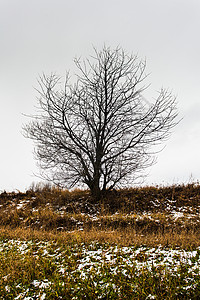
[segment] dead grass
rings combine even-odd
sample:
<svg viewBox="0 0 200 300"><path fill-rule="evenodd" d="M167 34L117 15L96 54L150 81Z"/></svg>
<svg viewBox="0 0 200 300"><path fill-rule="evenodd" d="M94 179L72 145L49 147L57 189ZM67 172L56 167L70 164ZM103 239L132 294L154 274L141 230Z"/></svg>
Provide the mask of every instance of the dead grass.
<svg viewBox="0 0 200 300"><path fill-rule="evenodd" d="M72 192L61 190L51 186L34 186L25 193L0 193L0 239L1 243L0 294L3 299L73 299L142 299L199 299L200 291L200 275L198 267L200 259L200 218L199 214L200 206L200 189L199 184L186 185L167 187L148 187L113 191L106 194L99 203L95 203L88 191L76 190ZM196 250L186 254L182 249L189 250ZM185 260L186 255L191 255L190 259Z"/></svg>
<svg viewBox="0 0 200 300"><path fill-rule="evenodd" d="M0 227L0 239L15 239L26 240L49 241L55 241L59 243L59 244L68 245L76 243L77 244L89 244L94 241L101 243L117 244L121 246L131 246L129 245L139 246L143 245L149 247L156 247L160 245L164 247L176 248L179 247L182 249L189 249L187 250L195 249L200 246L200 233L189 232L183 231L179 233L170 232L164 233L153 233L143 234L130 229L122 231L117 230L109 231L108 230L104 231L94 229L81 231L76 230L72 232L61 232L38 230L27 229L19 228L12 229L8 226L6 227Z"/></svg>
<svg viewBox="0 0 200 300"><path fill-rule="evenodd" d="M102 242L117 243L123 245L131 245L129 244L155 246L159 244L173 247L177 246L187 248L200 246L200 219L199 215L200 205L200 185L193 182L193 184L165 187L150 187L126 189L109 192L104 197L99 203L94 203L89 191L74 190L72 193L67 190L62 190L48 185L44 186L33 186L25 193L7 193L5 192L0 194L0 216L1 222L0 235L5 238L42 239L59 240L64 243L79 242L89 243L94 240Z"/></svg>

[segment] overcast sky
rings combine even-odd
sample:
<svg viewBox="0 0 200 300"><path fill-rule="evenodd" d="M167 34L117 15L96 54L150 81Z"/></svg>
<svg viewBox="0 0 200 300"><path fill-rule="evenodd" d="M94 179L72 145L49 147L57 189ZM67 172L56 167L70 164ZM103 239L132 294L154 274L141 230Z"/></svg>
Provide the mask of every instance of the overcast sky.
<svg viewBox="0 0 200 300"><path fill-rule="evenodd" d="M166 147L158 156L157 164L148 170L149 175L146 180L146 184L169 184L187 182L193 178L196 182L200 177L200 164L199 160L200 144L200 13L200 0L195 0L68 0L0 0L0 100L1 106L0 129L1 144L0 149L0 191L5 190L9 191L27 189L33 181L41 181L32 174L38 172L33 156L33 145L32 141L25 139L21 133L22 124L28 121L22 114L34 114L37 94L33 87L37 87L37 78L43 73L56 72L63 77L66 70L70 70L73 75L75 71L73 60L75 56L87 57L92 54L92 46L101 49L104 44L114 48L119 45L127 51L134 53L147 60L147 72L151 73L147 81L151 86L145 96L151 98L162 87L169 88L177 97L180 116L183 120L173 131L171 138L165 143Z"/></svg>

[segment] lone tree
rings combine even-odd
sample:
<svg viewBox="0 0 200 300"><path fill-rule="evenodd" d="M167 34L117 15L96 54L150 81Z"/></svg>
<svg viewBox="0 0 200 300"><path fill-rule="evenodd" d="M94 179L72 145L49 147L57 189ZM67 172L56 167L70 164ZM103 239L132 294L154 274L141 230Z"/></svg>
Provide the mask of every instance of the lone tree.
<svg viewBox="0 0 200 300"><path fill-rule="evenodd" d="M168 90L161 89L154 103L147 102L141 93L147 88L143 83L146 78L145 72L146 62L138 60L137 56L127 54L122 48L112 49L105 47L100 51L95 50L94 56L82 63L79 59L74 60L79 72L75 85L69 84L69 74L67 74L63 87L60 89L60 78L54 74L47 76L43 75L39 80L39 105L40 113L28 124L24 126L25 136L34 140L37 146L35 152L41 168L42 176L61 186L73 187L80 183L87 185L95 199L100 198L102 192L133 181L145 168L153 164L155 151L151 153L151 146L155 145L168 138L170 131L176 124L175 118L177 114L175 97Z"/></svg>

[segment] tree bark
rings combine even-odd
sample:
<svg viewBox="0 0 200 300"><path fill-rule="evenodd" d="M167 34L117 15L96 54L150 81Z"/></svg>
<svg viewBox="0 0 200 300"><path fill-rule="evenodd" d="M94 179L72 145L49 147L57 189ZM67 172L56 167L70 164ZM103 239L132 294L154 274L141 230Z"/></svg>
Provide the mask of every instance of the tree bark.
<svg viewBox="0 0 200 300"><path fill-rule="evenodd" d="M91 190L92 197L93 197L95 202L96 202L100 201L101 197L101 190L98 184L96 184L98 183L94 184L93 188Z"/></svg>

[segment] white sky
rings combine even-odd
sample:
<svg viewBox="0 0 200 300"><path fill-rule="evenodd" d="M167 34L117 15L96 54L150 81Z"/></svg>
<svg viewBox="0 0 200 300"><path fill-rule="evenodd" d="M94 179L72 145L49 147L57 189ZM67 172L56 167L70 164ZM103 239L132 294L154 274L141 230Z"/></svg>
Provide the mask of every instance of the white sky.
<svg viewBox="0 0 200 300"><path fill-rule="evenodd" d="M149 91L149 96L156 95L156 91L163 87L169 88L177 97L180 117L184 117L180 124L176 127L164 150L158 156L158 162L148 172L147 184L166 184L188 182L191 176L196 180L200 179L199 153L200 143L200 60L199 56L200 52L200 0L101 0L0 0L0 101L1 107L0 130L1 143L0 150L0 190L11 191L15 189L23 190L29 187L32 182L41 181L32 174L38 172L33 155L33 145L31 141L23 137L21 133L22 124L28 121L22 114L33 114L37 94L34 89L37 85L37 78L43 73L56 72L60 75L65 75L65 71L70 69L73 75L74 70L73 59L76 56L88 57L92 52L93 45L99 49L105 44L114 48L119 45L128 52L132 52L147 60L147 72L151 72L148 80L151 84Z"/></svg>

